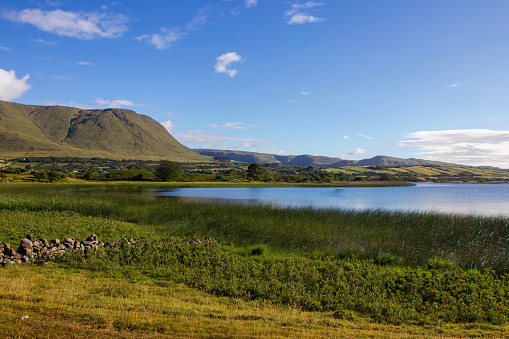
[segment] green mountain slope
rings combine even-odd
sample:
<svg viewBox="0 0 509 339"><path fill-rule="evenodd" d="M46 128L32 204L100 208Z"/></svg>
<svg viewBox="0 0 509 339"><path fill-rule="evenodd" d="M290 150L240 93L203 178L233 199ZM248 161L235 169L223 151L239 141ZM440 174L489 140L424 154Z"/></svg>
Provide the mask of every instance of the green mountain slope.
<svg viewBox="0 0 509 339"><path fill-rule="evenodd" d="M100 157L124 159L144 159L148 160L167 159L175 161L211 161L208 157L197 154L175 140L161 124L149 117L127 109L82 110L77 108L58 106L32 106L0 101L0 158L10 158L34 156L64 156L87 157Z"/></svg>

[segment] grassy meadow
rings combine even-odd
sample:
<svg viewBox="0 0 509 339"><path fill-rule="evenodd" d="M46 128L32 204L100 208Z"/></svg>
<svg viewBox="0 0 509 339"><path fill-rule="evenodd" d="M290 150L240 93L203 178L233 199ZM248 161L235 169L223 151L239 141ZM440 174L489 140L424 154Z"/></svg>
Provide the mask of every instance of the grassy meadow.
<svg viewBox="0 0 509 339"><path fill-rule="evenodd" d="M509 250L507 219L427 213L276 208L265 206L191 203L181 199L156 197L143 191L148 185L106 186L92 185L0 184L0 242L9 242L14 248L27 233L50 239L71 236L82 241L93 232L103 241L117 240L125 237L138 239L136 244L105 250L69 253L56 263L41 267L27 266L0 268L0 316L7 321L0 325L0 332L10 337L35 334L35 328L69 337L78 330L93 337L155 337L162 336L197 337L415 337L508 336L509 298L509 265L505 257Z"/></svg>

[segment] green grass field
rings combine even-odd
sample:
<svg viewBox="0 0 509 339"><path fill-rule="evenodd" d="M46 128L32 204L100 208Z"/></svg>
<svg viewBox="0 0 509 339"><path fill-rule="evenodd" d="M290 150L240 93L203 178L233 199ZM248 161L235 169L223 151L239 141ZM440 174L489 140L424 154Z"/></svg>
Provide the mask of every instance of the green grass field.
<svg viewBox="0 0 509 339"><path fill-rule="evenodd" d="M5 287L0 293L0 316L7 321L0 325L0 332L10 337L33 336L37 328L44 333L54 331L62 336L79 330L93 337L169 336L188 337L417 337L508 336L509 296L508 266L504 255L509 250L507 220L500 218L485 218L426 213L365 212L188 203L179 199L165 199L142 193L142 185L109 186L89 185L6 185L0 185L0 241L16 245L27 233L51 239L72 236L82 241L93 232L104 241L135 237L137 244L108 250L68 254L57 263L42 267L30 266L0 269L0 284ZM214 240L200 244L189 240L206 237Z"/></svg>

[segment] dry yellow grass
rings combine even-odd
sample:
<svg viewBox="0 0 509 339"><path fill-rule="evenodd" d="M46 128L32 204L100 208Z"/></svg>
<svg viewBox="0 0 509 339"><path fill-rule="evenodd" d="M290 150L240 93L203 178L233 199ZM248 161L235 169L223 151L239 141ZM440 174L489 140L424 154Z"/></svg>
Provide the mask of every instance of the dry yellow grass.
<svg viewBox="0 0 509 339"><path fill-rule="evenodd" d="M8 267L0 270L0 335L5 338L225 338L423 338L509 337L509 326L502 327L486 325L445 325L437 327L393 326L374 323L367 319L357 318L352 321L334 318L328 313L304 312L294 308L282 307L268 303L250 302L211 295L177 284L158 283L154 281L133 281L126 278L108 277L85 271L70 271L53 264L45 267L26 266Z"/></svg>

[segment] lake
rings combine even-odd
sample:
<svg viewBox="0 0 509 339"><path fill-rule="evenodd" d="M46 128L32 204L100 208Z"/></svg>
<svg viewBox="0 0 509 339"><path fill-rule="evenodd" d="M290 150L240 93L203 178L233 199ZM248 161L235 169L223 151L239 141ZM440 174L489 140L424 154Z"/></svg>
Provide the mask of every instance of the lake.
<svg viewBox="0 0 509 339"><path fill-rule="evenodd" d="M373 209L415 211L432 211L463 214L476 214L490 216L500 215L509 216L509 185L503 184L487 184L417 183L416 186L406 187L344 187L340 188L330 187L250 187L184 188L158 189L154 190L156 195L179 197L195 201L269 204L278 206L291 207L335 208L360 210Z"/></svg>

